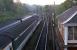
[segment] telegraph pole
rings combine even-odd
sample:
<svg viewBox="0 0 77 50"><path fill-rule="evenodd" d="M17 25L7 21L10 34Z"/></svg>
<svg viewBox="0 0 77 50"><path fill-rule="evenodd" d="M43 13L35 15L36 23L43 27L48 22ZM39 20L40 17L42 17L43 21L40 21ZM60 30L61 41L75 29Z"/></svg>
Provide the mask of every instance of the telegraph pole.
<svg viewBox="0 0 77 50"><path fill-rule="evenodd" d="M55 28L55 16L56 18L55 11L55 1L54 4L52 15L52 36L53 40L52 38L53 44L53 50L56 50L56 47L55 44L56 46L55 41L55 33L56 35Z"/></svg>

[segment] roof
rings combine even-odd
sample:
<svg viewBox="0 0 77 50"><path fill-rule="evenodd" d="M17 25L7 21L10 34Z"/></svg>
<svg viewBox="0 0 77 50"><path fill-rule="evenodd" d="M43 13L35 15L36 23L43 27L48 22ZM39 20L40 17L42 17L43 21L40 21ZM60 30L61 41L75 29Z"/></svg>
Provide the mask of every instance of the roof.
<svg viewBox="0 0 77 50"><path fill-rule="evenodd" d="M6 46L11 42L11 39L8 37L0 36L0 49L2 49ZM8 42L7 43L7 41L8 41Z"/></svg>
<svg viewBox="0 0 77 50"><path fill-rule="evenodd" d="M64 12L62 14L58 15L58 21L63 24L67 23L68 21L74 17L77 13L77 6L72 6L74 7L70 8Z"/></svg>
<svg viewBox="0 0 77 50"><path fill-rule="evenodd" d="M72 19L65 24L67 26L77 26L77 13Z"/></svg>
<svg viewBox="0 0 77 50"><path fill-rule="evenodd" d="M19 43L16 44L16 45L19 45L19 43L21 44L22 41L23 41L23 38L25 38L31 32L35 25L34 25L35 23L37 24L37 22L34 23L34 24L32 24L35 20L38 20L38 18L39 16L33 15L31 18L28 18L28 19L23 20L23 22L18 22L17 20L16 22L13 23L17 23L13 25L11 24L11 26L9 26L3 29L0 29L0 49L2 49L4 48L7 47L8 44L14 41L14 44L15 44L15 42L18 42L19 41ZM16 41L14 41L19 36L19 38ZM20 34L22 34L22 36L19 36ZM21 40L20 42L19 40ZM24 32L25 31L25 33ZM32 24L32 25L31 24ZM32 27L33 26L33 27ZM23 34L22 33L23 33ZM23 35L24 35L24 36ZM22 37L22 38L21 37ZM21 39L20 39L21 38ZM21 39L22 39L22 40Z"/></svg>
<svg viewBox="0 0 77 50"><path fill-rule="evenodd" d="M66 23L77 23L77 13L71 20Z"/></svg>

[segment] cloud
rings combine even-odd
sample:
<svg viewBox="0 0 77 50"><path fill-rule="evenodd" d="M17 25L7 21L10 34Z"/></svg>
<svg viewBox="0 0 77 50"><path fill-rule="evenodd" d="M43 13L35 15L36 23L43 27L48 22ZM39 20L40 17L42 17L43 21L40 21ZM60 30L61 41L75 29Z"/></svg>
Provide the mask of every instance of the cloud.
<svg viewBox="0 0 77 50"><path fill-rule="evenodd" d="M55 1L55 5L56 4L60 4L66 0L64 0L19 0L23 3L24 3L32 5L34 4L39 5L46 5L53 4L54 2Z"/></svg>

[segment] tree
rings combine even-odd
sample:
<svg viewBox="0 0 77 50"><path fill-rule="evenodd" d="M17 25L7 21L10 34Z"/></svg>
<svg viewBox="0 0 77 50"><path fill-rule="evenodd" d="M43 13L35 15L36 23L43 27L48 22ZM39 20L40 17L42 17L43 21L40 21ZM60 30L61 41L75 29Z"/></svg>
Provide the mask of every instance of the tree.
<svg viewBox="0 0 77 50"><path fill-rule="evenodd" d="M77 0L66 0L65 2L60 5L58 5L57 9L56 13L57 11L57 14L59 14L72 7L72 6L76 6L77 4Z"/></svg>
<svg viewBox="0 0 77 50"><path fill-rule="evenodd" d="M1 10L6 11L11 11L13 8L13 4L14 6L13 0L0 0L0 10L3 11Z"/></svg>

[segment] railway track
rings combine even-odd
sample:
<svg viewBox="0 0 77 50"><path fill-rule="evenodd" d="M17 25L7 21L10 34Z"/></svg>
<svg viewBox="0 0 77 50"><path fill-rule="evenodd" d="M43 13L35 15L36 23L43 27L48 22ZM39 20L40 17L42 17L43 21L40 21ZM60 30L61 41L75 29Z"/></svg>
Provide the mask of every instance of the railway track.
<svg viewBox="0 0 77 50"><path fill-rule="evenodd" d="M35 48L35 50L46 50L47 40L47 36L48 32L47 27L48 29L47 24L48 23L44 22L44 25L42 30L41 31L39 38L37 42L37 44Z"/></svg>
<svg viewBox="0 0 77 50"><path fill-rule="evenodd" d="M44 25L44 21L42 20L39 25L38 25L36 29L33 33L33 34L29 40L28 42L27 40L27 45L26 43L22 50L34 50L35 48L39 37L43 26Z"/></svg>
<svg viewBox="0 0 77 50"><path fill-rule="evenodd" d="M33 34L29 40L28 42L27 40L27 45L26 43L22 50L47 50L47 45L48 33L48 20L47 22L44 18L40 23L36 29L33 33Z"/></svg>

